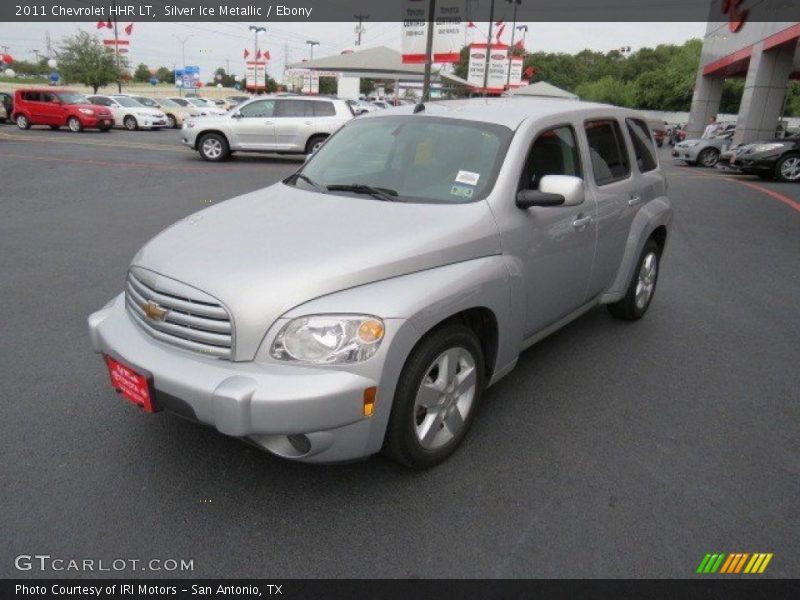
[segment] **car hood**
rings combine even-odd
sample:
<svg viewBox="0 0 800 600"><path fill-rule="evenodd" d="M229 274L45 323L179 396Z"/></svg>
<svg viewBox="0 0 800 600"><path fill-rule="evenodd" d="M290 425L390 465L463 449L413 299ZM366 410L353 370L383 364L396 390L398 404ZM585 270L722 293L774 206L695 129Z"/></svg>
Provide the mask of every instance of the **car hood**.
<svg viewBox="0 0 800 600"><path fill-rule="evenodd" d="M281 183L225 202L185 218L155 237L139 251L131 264L191 286L213 296L228 307L236 327L235 360L252 360L268 328L285 312L312 299L349 288L426 269L500 253L499 231L486 201L455 205L387 202L364 196L325 194L302 190ZM379 315L388 318L400 315Z"/></svg>

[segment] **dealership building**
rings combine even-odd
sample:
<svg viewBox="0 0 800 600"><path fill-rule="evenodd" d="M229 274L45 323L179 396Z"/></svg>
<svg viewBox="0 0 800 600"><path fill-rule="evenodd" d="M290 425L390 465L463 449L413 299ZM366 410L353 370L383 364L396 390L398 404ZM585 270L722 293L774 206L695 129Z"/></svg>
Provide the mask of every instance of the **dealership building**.
<svg viewBox="0 0 800 600"><path fill-rule="evenodd" d="M757 22L756 7L747 13L732 16L727 22L709 22L704 41L687 130L687 137L699 137L712 116L716 115L719 109L725 77L743 77L745 83L737 121L734 143L773 138L784 109L789 80L800 77L800 50L797 43L800 38L800 22Z"/></svg>

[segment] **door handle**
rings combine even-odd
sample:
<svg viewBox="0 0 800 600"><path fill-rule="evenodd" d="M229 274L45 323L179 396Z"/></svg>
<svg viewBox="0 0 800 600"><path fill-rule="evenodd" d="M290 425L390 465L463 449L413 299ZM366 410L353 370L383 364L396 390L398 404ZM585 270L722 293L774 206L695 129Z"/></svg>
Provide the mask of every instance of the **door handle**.
<svg viewBox="0 0 800 600"><path fill-rule="evenodd" d="M304 121L304 124L308 126L312 125L312 121Z"/></svg>
<svg viewBox="0 0 800 600"><path fill-rule="evenodd" d="M628 201L628 206L633 206L641 202L642 199L641 196L632 196Z"/></svg>
<svg viewBox="0 0 800 600"><path fill-rule="evenodd" d="M586 216L584 217L579 217L574 220L572 224L575 229L581 230L587 226L592 220L592 216Z"/></svg>

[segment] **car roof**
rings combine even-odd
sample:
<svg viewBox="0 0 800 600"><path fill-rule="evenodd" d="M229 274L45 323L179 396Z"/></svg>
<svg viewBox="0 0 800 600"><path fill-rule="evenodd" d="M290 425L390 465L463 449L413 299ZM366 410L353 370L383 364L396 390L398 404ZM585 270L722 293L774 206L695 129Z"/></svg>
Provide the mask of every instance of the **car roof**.
<svg viewBox="0 0 800 600"><path fill-rule="evenodd" d="M569 99L538 97L495 97L455 100L434 101L425 103L424 115L492 123L515 129L527 119L539 119L551 116L579 116L592 111L602 110L608 116L634 116L644 118L634 111L609 105ZM372 113L360 118L386 118L397 115L414 114L415 104L394 107L391 111Z"/></svg>

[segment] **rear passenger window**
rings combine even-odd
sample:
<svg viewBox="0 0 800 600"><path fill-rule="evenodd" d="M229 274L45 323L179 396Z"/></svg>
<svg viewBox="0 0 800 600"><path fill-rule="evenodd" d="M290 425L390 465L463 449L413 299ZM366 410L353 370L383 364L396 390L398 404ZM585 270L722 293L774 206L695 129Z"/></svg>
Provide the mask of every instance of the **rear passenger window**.
<svg viewBox="0 0 800 600"><path fill-rule="evenodd" d="M36 92L26 92L22 94L25 101L29 101L36 102L41 101L40 97L40 93Z"/></svg>
<svg viewBox="0 0 800 600"><path fill-rule="evenodd" d="M621 130L617 121L613 119L602 119L604 120L586 121L585 127L595 181L599 185L603 185L627 178L630 174L630 165Z"/></svg>
<svg viewBox="0 0 800 600"><path fill-rule="evenodd" d="M581 172L576 139L573 129L568 126L562 126L540 133L532 145L524 167L518 189L538 189L541 178L547 175L568 175L580 177Z"/></svg>
<svg viewBox="0 0 800 600"><path fill-rule="evenodd" d="M657 162L655 156L655 148L651 134L647 124L640 120L636 119L627 119L626 123L633 145L636 157L638 167L640 172L647 172L653 170L657 167Z"/></svg>
<svg viewBox="0 0 800 600"><path fill-rule="evenodd" d="M312 103L314 111L314 116L318 117L322 117L335 116L335 108L332 102L320 101Z"/></svg>
<svg viewBox="0 0 800 600"><path fill-rule="evenodd" d="M275 116L278 117L298 117L313 116L313 107L309 106L314 102L302 100L279 100L276 105Z"/></svg>

